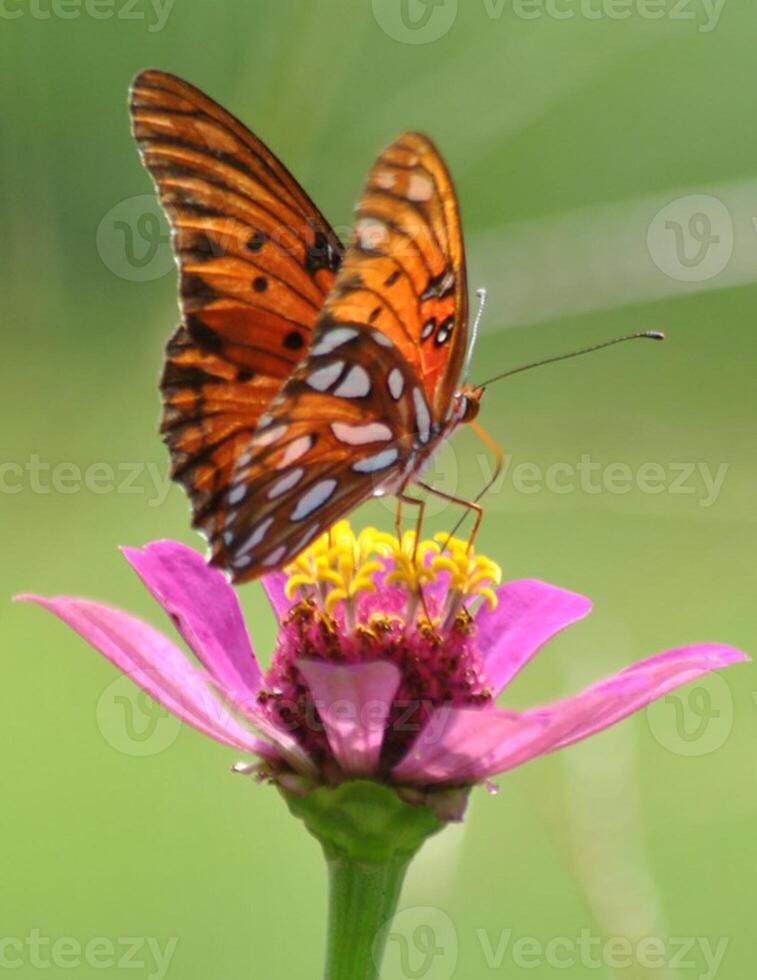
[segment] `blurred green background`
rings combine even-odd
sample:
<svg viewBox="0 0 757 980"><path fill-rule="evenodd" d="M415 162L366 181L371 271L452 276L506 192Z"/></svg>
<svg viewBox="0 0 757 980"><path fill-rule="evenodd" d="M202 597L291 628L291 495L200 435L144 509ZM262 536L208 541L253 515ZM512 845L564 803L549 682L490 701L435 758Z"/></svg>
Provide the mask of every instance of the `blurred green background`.
<svg viewBox="0 0 757 980"><path fill-rule="evenodd" d="M520 706L555 697L656 650L698 640L722 640L755 653L755 308L757 304L757 130L754 124L756 11L744 2L613 0L440 0L198 2L5 0L0 15L2 274L2 591L91 594L168 626L116 549L170 536L198 546L182 491L166 484L166 454L156 432L162 347L176 320L175 274L129 131L125 97L134 72L151 64L185 76L232 110L279 153L339 230L349 225L352 205L376 151L405 127L427 130L447 156L462 201L471 287L488 286L490 300L472 379L630 330L665 329L666 345L632 344L511 379L488 391L480 420L508 452L508 471L488 504L479 546L500 561L507 577L539 576L593 596L595 613L549 646L509 691L505 703ZM320 976L325 907L324 870L316 845L289 816L274 791L228 775L235 754L153 712L105 660L41 610L4 603L1 616L4 663L0 973L76 977L309 978ZM538 976L744 979L754 970L756 671L746 664L689 689L595 739L502 777L498 796L475 792L467 821L431 843L410 874L398 930L430 915L445 943L424 977ZM489 462L474 434L466 431L440 455L433 479L471 495L482 485ZM276 633L258 584L240 591L259 655L267 660ZM377 503L361 517L390 525L391 513ZM409 977L391 948L385 977ZM428 531L450 527L455 514L436 511Z"/></svg>

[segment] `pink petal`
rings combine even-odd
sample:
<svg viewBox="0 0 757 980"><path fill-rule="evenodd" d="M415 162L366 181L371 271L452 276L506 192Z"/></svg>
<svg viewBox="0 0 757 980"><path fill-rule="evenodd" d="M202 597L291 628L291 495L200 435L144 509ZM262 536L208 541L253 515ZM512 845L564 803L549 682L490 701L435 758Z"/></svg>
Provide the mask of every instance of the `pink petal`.
<svg viewBox="0 0 757 980"><path fill-rule="evenodd" d="M324 725L331 750L344 772L352 776L367 776L375 771L378 763L391 704L399 686L401 677L399 669L389 662L377 661L353 665L335 665L313 660L299 659L297 665L308 684L320 717Z"/></svg>
<svg viewBox="0 0 757 980"><path fill-rule="evenodd" d="M254 692L259 688L262 674L249 640L236 594L221 571L208 565L199 553L176 541L155 541L141 549L123 548L123 553L149 590L171 618L182 637L211 675L224 687L235 689L242 687Z"/></svg>
<svg viewBox="0 0 757 980"><path fill-rule="evenodd" d="M286 596L285 587L289 577L283 572L279 571L264 576L261 581L270 603L279 622L281 622L292 607L296 604L296 600L292 601Z"/></svg>
<svg viewBox="0 0 757 980"><path fill-rule="evenodd" d="M73 597L46 598L33 595L24 595L16 598L36 602L63 620L157 701L188 724L224 744L269 758L277 757L275 750L238 724L225 707L210 692L197 671L175 644L148 624L126 613L105 605Z"/></svg>
<svg viewBox="0 0 757 980"><path fill-rule="evenodd" d="M500 601L494 611L482 606L475 618L478 633L477 644L482 656L484 670L496 696L538 651L544 643L568 625L586 616L591 609L591 600L581 595L535 579L510 581L496 590Z"/></svg>
<svg viewBox="0 0 757 980"><path fill-rule="evenodd" d="M517 713L494 707L480 708L458 708L446 706L435 710L406 756L393 770L392 775L397 782L426 784L438 782L475 782L480 778L478 774L482 767L486 768L490 759L495 758L503 743L513 746L532 741L544 733L544 724L539 720L527 720Z"/></svg>
<svg viewBox="0 0 757 980"><path fill-rule="evenodd" d="M744 652L723 644L701 644L683 647L657 654L587 688L581 693L523 713L524 721L541 722L545 727L544 735L533 742L513 745L504 742L498 752L478 769L478 778L482 779L522 764L533 757L570 745L618 722L672 690L695 679L712 670L750 659Z"/></svg>

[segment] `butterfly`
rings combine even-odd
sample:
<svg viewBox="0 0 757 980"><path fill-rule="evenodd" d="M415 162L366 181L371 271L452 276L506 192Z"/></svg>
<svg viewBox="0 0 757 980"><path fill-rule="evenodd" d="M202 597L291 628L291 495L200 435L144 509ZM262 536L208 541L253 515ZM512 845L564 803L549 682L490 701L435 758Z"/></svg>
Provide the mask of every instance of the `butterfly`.
<svg viewBox="0 0 757 980"><path fill-rule="evenodd" d="M226 570L236 583L252 579L289 563L312 539L371 496L395 493L400 501L419 502L405 493L409 484L419 481L434 452L457 426L476 417L482 390L461 383L468 339L468 298L460 215L451 177L431 139L405 131L377 157L359 201L352 233L345 248L307 194L273 153L237 119L191 84L161 70L145 70L133 82L130 101L134 135L172 227L172 241L180 273L181 323L168 342L161 387L164 404L161 431L172 455L171 475L189 492L195 525L210 541L210 561Z"/></svg>

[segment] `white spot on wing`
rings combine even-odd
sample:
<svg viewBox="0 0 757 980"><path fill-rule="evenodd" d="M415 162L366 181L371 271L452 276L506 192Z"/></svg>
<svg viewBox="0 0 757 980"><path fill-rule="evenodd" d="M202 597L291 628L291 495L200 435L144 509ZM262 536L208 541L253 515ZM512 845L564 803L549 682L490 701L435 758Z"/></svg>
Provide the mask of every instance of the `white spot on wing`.
<svg viewBox="0 0 757 980"><path fill-rule="evenodd" d="M340 442L350 445L361 445L372 442L386 441L392 438L392 430L382 422L374 422L361 425L353 425L342 422L333 422L331 426L332 431Z"/></svg>
<svg viewBox="0 0 757 980"><path fill-rule="evenodd" d="M374 341L378 344L385 347L390 348L394 347L394 344L390 337L378 330L374 330L372 333Z"/></svg>
<svg viewBox="0 0 757 980"><path fill-rule="evenodd" d="M306 382L312 389L322 392L327 391L336 381L341 373L344 366L344 361L337 361L320 368L314 371L307 377Z"/></svg>
<svg viewBox="0 0 757 980"><path fill-rule="evenodd" d="M363 397L369 394L371 389L371 382L367 372L361 365L356 365L351 367L346 376L339 386L334 390L334 395L338 397L349 398L354 398Z"/></svg>
<svg viewBox="0 0 757 980"><path fill-rule="evenodd" d="M291 489L297 484L304 474L304 468L298 467L287 473L275 482L269 489L267 493L268 499L274 499Z"/></svg>
<svg viewBox="0 0 757 980"><path fill-rule="evenodd" d="M307 545L320 531L320 525L316 523L316 524L309 528L299 540L296 546L292 550L293 555L299 554Z"/></svg>
<svg viewBox="0 0 757 980"><path fill-rule="evenodd" d="M388 170L384 171L379 171L375 176L376 183L379 188L387 190L392 188L396 181L396 175L391 171Z"/></svg>
<svg viewBox="0 0 757 980"><path fill-rule="evenodd" d="M412 392L416 416L416 422L419 438L422 443L427 443L430 437L431 420L429 411L424 394L419 387L415 387Z"/></svg>
<svg viewBox="0 0 757 980"><path fill-rule="evenodd" d="M288 425L277 425L255 436L252 441L253 445L260 447L264 447L269 445L276 441L286 433Z"/></svg>
<svg viewBox="0 0 757 980"><path fill-rule="evenodd" d="M234 506L243 500L248 491L248 485L243 482L234 484L229 492L227 498L228 504Z"/></svg>
<svg viewBox="0 0 757 980"><path fill-rule="evenodd" d="M286 545L281 545L263 559L262 564L268 566L274 566L279 564L286 554L287 550Z"/></svg>
<svg viewBox="0 0 757 980"><path fill-rule="evenodd" d="M316 483L307 491L302 496L298 501L290 516L290 520L295 521L301 520L308 516L323 505L333 494L337 486L337 480L333 478L326 478Z"/></svg>
<svg viewBox="0 0 757 980"><path fill-rule="evenodd" d="M337 327L329 330L316 344L312 349L310 354L318 356L330 353L340 346L357 337L359 332L355 329L350 327Z"/></svg>
<svg viewBox="0 0 757 980"><path fill-rule="evenodd" d="M430 178L420 174L412 174L409 180L407 191L407 196L410 201L417 202L424 202L430 200L433 193L433 183Z"/></svg>
<svg viewBox="0 0 757 980"><path fill-rule="evenodd" d="M295 439L288 444L281 459L276 466L277 470L285 469L306 453L311 448L313 441L312 435L304 435Z"/></svg>
<svg viewBox="0 0 757 980"><path fill-rule="evenodd" d="M259 523L248 537L236 550L243 553L251 551L262 541L274 520L274 516L270 516Z"/></svg>
<svg viewBox="0 0 757 980"><path fill-rule="evenodd" d="M362 459L352 464L352 470L361 473L373 473L387 468L395 463L399 455L397 448L389 448L371 456Z"/></svg>
<svg viewBox="0 0 757 980"><path fill-rule="evenodd" d="M361 248L367 251L373 251L377 249L388 240L389 234L386 225L378 219L374 218L364 218L359 221L356 227L356 231L359 242Z"/></svg>
<svg viewBox="0 0 757 980"><path fill-rule="evenodd" d="M399 400L404 390L404 378L400 369L395 367L390 372L387 379L388 387L391 395L394 400Z"/></svg>

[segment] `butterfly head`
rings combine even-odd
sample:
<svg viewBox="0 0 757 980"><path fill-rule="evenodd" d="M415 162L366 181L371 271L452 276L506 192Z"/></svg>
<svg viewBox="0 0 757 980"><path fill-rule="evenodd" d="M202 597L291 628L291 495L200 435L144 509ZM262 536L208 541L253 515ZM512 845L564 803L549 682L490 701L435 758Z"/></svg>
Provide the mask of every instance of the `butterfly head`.
<svg viewBox="0 0 757 980"><path fill-rule="evenodd" d="M454 396L453 411L453 415L457 424L461 424L469 422L476 418L479 412L481 398L484 392L483 388L479 386L464 385Z"/></svg>

